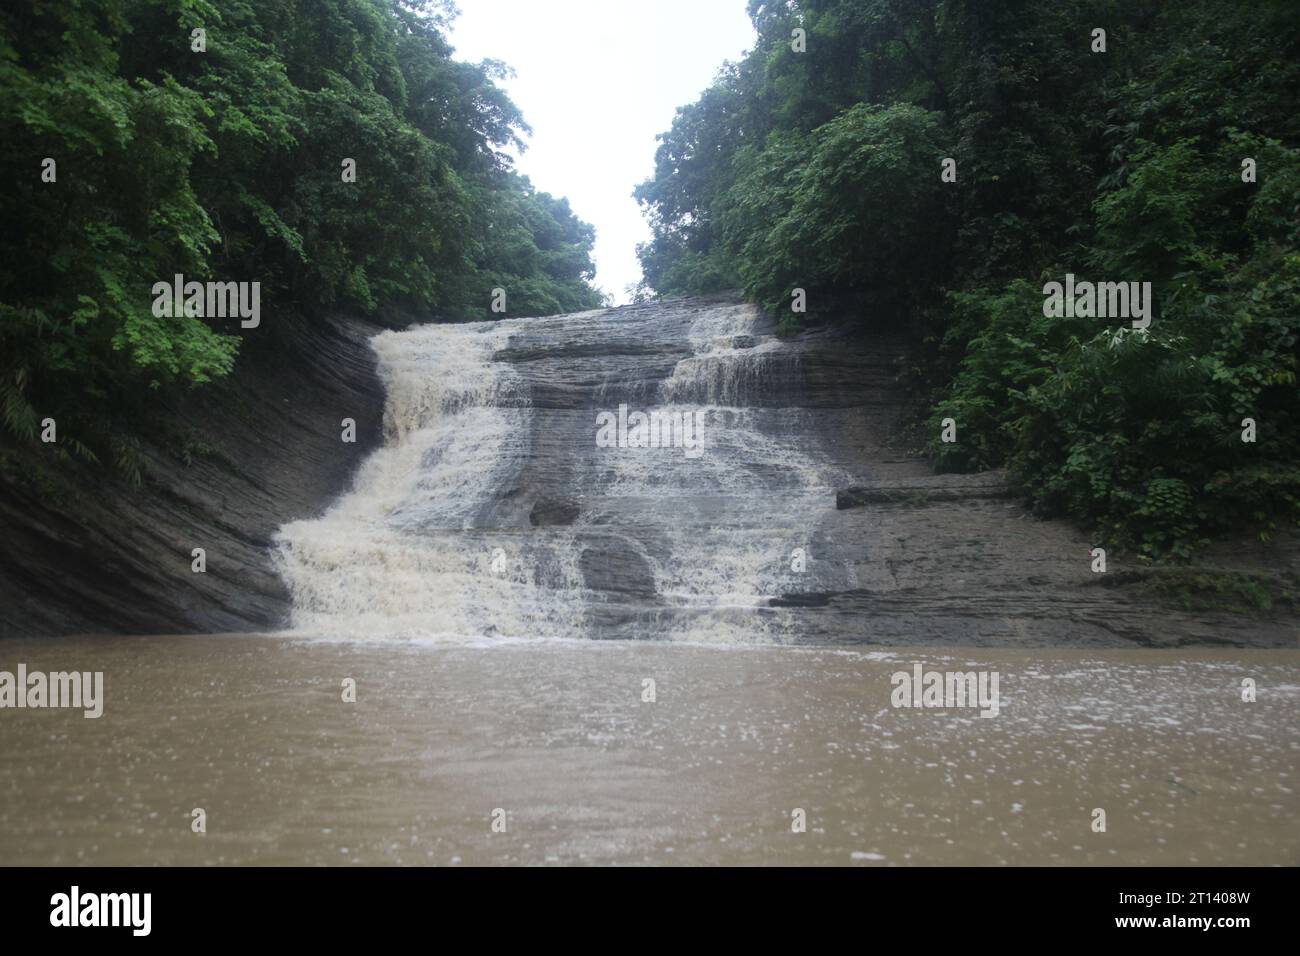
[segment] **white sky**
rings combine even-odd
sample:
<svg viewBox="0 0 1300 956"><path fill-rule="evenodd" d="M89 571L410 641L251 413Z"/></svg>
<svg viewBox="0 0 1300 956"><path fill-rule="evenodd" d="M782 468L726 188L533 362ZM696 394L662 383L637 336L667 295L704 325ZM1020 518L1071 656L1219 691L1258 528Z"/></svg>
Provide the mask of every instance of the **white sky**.
<svg viewBox="0 0 1300 956"><path fill-rule="evenodd" d="M677 107L693 101L710 83L725 60L737 60L755 40L744 0L457 0L461 11L450 36L458 59L476 62L485 58L501 59L515 69L517 76L501 82L534 131L527 149L516 165L539 190L568 197L576 215L596 227L597 284L619 303L627 302L626 287L641 280L634 247L650 235L631 190L652 173L657 133L668 130Z"/></svg>

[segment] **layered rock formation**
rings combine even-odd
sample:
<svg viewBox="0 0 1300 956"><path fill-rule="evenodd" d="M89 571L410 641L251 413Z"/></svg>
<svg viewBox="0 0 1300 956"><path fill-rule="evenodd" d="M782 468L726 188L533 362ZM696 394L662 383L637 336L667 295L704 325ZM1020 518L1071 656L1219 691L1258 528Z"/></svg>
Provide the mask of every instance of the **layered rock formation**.
<svg viewBox="0 0 1300 956"><path fill-rule="evenodd" d="M246 340L233 378L162 408L140 441L146 466L143 486L135 490L103 468L49 469L39 450L24 453L0 480L0 635L248 631L279 627L288 617L288 595L272 564L272 536L284 522L318 513L345 489L354 470L380 441L382 395L368 341L378 328L351 322L313 322L285 317L269 320ZM357 443L342 443L340 421L347 416L357 421ZM206 551L206 573L192 572L194 548Z"/></svg>
<svg viewBox="0 0 1300 956"><path fill-rule="evenodd" d="M555 637L730 642L1108 646L1206 644L1294 646L1297 622L1289 606L1263 616L1170 609L1125 586L1135 569L1115 555L1106 576L1091 572L1091 542L1070 525L1033 519L1000 474L936 476L902 437L906 397L896 380L906 352L904 336L825 326L784 340L756 309L722 297L671 301L565 316L383 332L356 324L267 323L268 334L249 341L234 379L161 411L162 429L143 446L149 464L145 487L132 491L100 470L81 469L55 488L11 468L3 474L0 627L4 634L245 631L280 628L347 638L416 637L439 640ZM1226 564L1295 579L1295 543L1229 547ZM680 441L685 421L700 422L699 448ZM340 441L343 418L356 419L358 443ZM193 574L191 552L205 549L207 573ZM600 437L600 421L618 420L617 440Z"/></svg>
<svg viewBox="0 0 1300 956"><path fill-rule="evenodd" d="M543 319L419 328L375 341L388 394L386 445L361 469L354 490L321 519L287 525L279 541L300 632L349 638L408 637L442 640L553 637L728 642L1127 646L1202 643L1284 646L1295 643L1293 616L1246 619L1230 612L1177 612L1103 583L1091 570L1090 542L1072 526L1032 519L1000 475L936 476L899 438L906 398L896 379L906 352L903 336L824 327L783 341L757 309L724 299L689 299ZM671 422L702 415L702 450L674 443ZM1294 565L1294 550L1282 548L1262 558ZM600 426L618 419L616 443Z"/></svg>

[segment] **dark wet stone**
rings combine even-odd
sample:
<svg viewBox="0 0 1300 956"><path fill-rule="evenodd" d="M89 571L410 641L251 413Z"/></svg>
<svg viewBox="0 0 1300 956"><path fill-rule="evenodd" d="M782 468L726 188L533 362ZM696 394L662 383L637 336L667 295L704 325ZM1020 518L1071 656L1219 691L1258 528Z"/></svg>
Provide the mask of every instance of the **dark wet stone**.
<svg viewBox="0 0 1300 956"><path fill-rule="evenodd" d="M29 468L0 476L0 636L82 633L179 633L267 630L286 622L290 598L272 563L272 539L282 524L319 513L347 488L353 472L382 438L383 396L368 338L380 330L368 324L265 317L257 335L245 339L233 378L177 398L174 405L157 408L158 420L141 439L141 452L148 464L144 486L133 490L104 467L54 471L58 492L27 478L48 468L33 451L23 451ZM206 550L206 574L191 571L191 551L198 546ZM341 419L356 419L356 444L341 442Z"/></svg>
<svg viewBox="0 0 1300 956"><path fill-rule="evenodd" d="M551 498L538 500L534 505L529 515L530 525L535 526L561 526L573 524L580 512L580 507L576 500L568 498Z"/></svg>
<svg viewBox="0 0 1300 956"><path fill-rule="evenodd" d="M616 537L603 538L589 537L583 540L579 563L586 588L598 591L614 591L625 595L647 598L655 594L654 577L649 562L624 539Z"/></svg>
<svg viewBox="0 0 1300 956"><path fill-rule="evenodd" d="M417 502L391 516L407 533L453 536L464 554L505 547L540 590L575 592L574 613L546 625L597 639L771 640L826 645L1155 647L1200 644L1294 646L1294 608L1255 618L1159 607L1124 587L1102 587L1090 570L1092 541L1080 527L1034 519L1001 474L932 475L905 423L916 420L915 403L899 382L909 339L860 318L777 339L773 320L728 298L678 299L515 324L494 357L510 386L500 403L517 412L484 480L454 520L430 521ZM247 340L235 379L160 411L170 431L193 430L209 447L185 463L162 437L143 444L151 476L139 492L86 468L71 474L53 496L25 477L37 467L0 469L0 634L37 634L264 630L285 622L289 597L271 562L271 541L283 523L319 514L346 489L357 466L380 439L383 399L366 339L374 327L286 321L279 335ZM597 417L627 405L644 411L669 403L708 410L704 454L692 460L682 450L597 447ZM1294 573L1297 541L1282 534L1267 547L1244 541L1221 553L1229 566ZM342 417L357 419L358 444L338 441ZM207 549L207 574L190 573L190 550ZM1124 574L1126 558L1111 555L1113 573Z"/></svg>

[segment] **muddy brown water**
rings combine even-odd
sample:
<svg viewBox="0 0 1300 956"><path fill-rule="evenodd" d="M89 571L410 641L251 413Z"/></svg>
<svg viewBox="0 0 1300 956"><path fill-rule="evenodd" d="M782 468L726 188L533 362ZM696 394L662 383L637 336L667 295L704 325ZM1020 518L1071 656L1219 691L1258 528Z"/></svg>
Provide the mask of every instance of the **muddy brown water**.
<svg viewBox="0 0 1300 956"><path fill-rule="evenodd" d="M898 381L903 340L827 329L779 340L772 319L739 302L687 300L543 319L419 327L372 339L385 396L384 436L340 499L281 527L266 558L187 521L182 540L161 540L165 571L132 580L144 613L154 601L243 606L250 572L272 558L291 600L290 631L282 635L0 641L0 670L104 672L103 717L62 710L0 709L0 864L180 864L1300 864L1296 776L1300 696L1296 617L1282 608L1262 617L1164 608L1124 584L1138 569L1121 555L1093 574L1093 543L1075 527L1032 519L1000 475L937 475L897 443L906 405ZM893 675L916 668L998 678L997 709L895 707ZM1224 564L1279 576L1296 568L1296 542L1244 551ZM658 441L602 441L599 421L659 414ZM702 421L701 443L664 444L662 420ZM96 607L51 576L46 600ZM208 571L191 573L193 545L208 545Z"/></svg>
<svg viewBox="0 0 1300 956"><path fill-rule="evenodd" d="M103 671L105 713L97 720L69 710L0 709L0 864L744 864L919 865L956 864L1300 864L1296 769L1300 737L1300 653L1289 651L1145 651L848 649L547 641L444 646L397 642L322 642L281 637L212 636L3 642L0 669ZM927 670L998 672L1000 712L893 707L891 674ZM192 833L192 809L206 811L207 833ZM344 679L356 681L356 703L342 700ZM1244 678L1255 681L1257 701L1242 701ZM1106 832L1092 829L1098 808L1106 811ZM796 809L806 817L806 832L793 832Z"/></svg>

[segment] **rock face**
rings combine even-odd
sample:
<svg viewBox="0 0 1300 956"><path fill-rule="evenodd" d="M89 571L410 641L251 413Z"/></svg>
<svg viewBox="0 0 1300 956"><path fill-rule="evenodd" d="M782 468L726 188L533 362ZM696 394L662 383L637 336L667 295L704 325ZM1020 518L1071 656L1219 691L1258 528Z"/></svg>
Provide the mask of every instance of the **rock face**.
<svg viewBox="0 0 1300 956"><path fill-rule="evenodd" d="M574 523L579 515L580 507L576 499L563 498L540 499L535 503L530 513L530 523L535 526L556 525L570 525Z"/></svg>
<svg viewBox="0 0 1300 956"><path fill-rule="evenodd" d="M1154 606L1115 588L1098 587L1086 538L1068 525L1031 519L1001 475L934 476L924 462L896 449L905 398L894 380L905 351L902 336L822 328L784 341L756 309L723 299L688 299L552 318L418 328L374 341L387 391L386 444L362 467L353 490L320 519L291 522L278 537L284 574L294 597L293 626L301 632L349 637L641 639L749 643L1148 646L1191 644L1294 645L1294 617L1246 620L1231 614L1180 612ZM1278 549L1271 559L1294 564L1294 550Z"/></svg>
<svg viewBox="0 0 1300 956"><path fill-rule="evenodd" d="M1030 518L1000 474L935 476L917 456L898 450L905 402L895 374L906 352L902 336L824 327L784 340L754 307L704 297L565 316L390 331L348 324L290 325L248 343L235 380L162 411L168 435L145 447L150 478L139 492L88 473L56 494L7 471L0 500L0 625L7 634L265 630L288 625L301 632L355 638L416 636L434 640L556 637L753 643L1070 646L1295 645L1296 618L1283 610L1263 619L1158 608L1115 582L1133 569L1112 557L1113 581L1091 572L1090 543L1076 528ZM1282 544L1268 552L1241 547L1228 558L1237 566L1294 572L1296 548ZM188 433L205 441L186 466L174 451ZM357 444L340 441L343 418L356 419ZM195 547L206 549L207 573L190 571Z"/></svg>
<svg viewBox="0 0 1300 956"><path fill-rule="evenodd" d="M189 394L181 404L160 410L157 435L141 444L148 465L144 486L134 491L101 469L83 468L53 489L30 480L30 470L0 475L0 633L5 636L80 633L174 633L264 630L283 625L288 615L288 594L273 565L272 535L285 522L317 513L346 489L356 467L381 441L382 393L368 339L379 329L361 324L286 320L264 321L259 336L246 340L232 380ZM356 420L357 443L343 444L341 420ZM191 570L193 548L206 550L206 573Z"/></svg>

